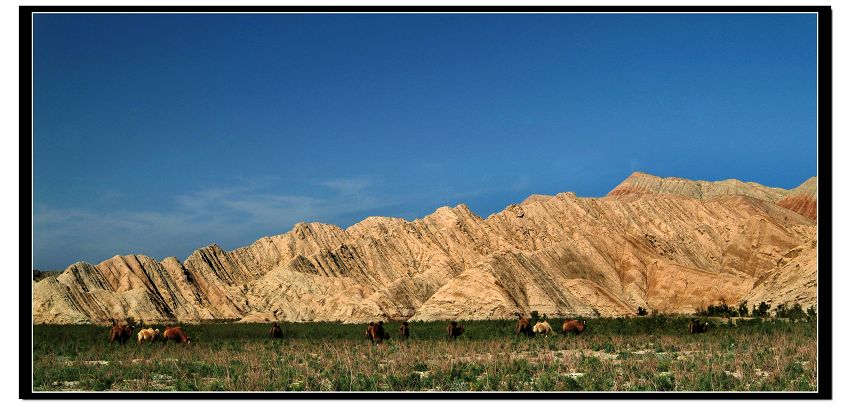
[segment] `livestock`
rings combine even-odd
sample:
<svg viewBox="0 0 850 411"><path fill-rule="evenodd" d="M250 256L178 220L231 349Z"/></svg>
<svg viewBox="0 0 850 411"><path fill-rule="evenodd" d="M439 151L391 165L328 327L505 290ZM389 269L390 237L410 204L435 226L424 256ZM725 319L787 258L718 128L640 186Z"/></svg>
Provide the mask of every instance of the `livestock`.
<svg viewBox="0 0 850 411"><path fill-rule="evenodd" d="M160 329L146 328L148 329L143 329L138 332L137 337L137 343L141 343L145 341L152 343L159 338L160 334Z"/></svg>
<svg viewBox="0 0 850 411"><path fill-rule="evenodd" d="M370 322L366 332L367 337L376 345L382 344L384 340L389 338L389 334L385 330L383 326L383 320L376 323Z"/></svg>
<svg viewBox="0 0 850 411"><path fill-rule="evenodd" d="M405 322L402 322L399 328L399 334L402 339L406 339L409 338L409 324L407 321L403 321Z"/></svg>
<svg viewBox="0 0 850 411"><path fill-rule="evenodd" d="M191 344L191 338L179 327L174 327L166 326L166 328L162 334L163 343L167 343L167 341L172 340L176 343Z"/></svg>
<svg viewBox="0 0 850 411"><path fill-rule="evenodd" d="M129 325L123 325L117 324L113 319L112 323L112 327L110 331L110 344L116 341L121 345L124 345L126 341L130 339L132 334L133 328Z"/></svg>
<svg viewBox="0 0 850 411"><path fill-rule="evenodd" d="M515 331L515 335L518 336L521 334L525 335L528 337L533 337L534 335L530 321L530 319L522 317L518 320Z"/></svg>
<svg viewBox="0 0 850 411"><path fill-rule="evenodd" d="M283 338L283 333L278 323L276 321L272 326L270 330L270 339L279 339Z"/></svg>
<svg viewBox="0 0 850 411"><path fill-rule="evenodd" d="M458 325L457 321L451 321L447 328L447 339L457 339L457 337L464 333L465 329L463 325Z"/></svg>
<svg viewBox="0 0 850 411"><path fill-rule="evenodd" d="M547 321L542 321L544 322L537 322L532 329L534 333L538 334L542 334L548 336L549 333L551 333L552 329L550 325Z"/></svg>
<svg viewBox="0 0 850 411"><path fill-rule="evenodd" d="M691 334L703 333L707 331L709 327L709 322L701 322L694 319L690 319L688 323L688 332Z"/></svg>
<svg viewBox="0 0 850 411"><path fill-rule="evenodd" d="M580 321L573 319L571 319L564 322L562 326L562 330L564 334L571 333L577 335L582 333L586 329L586 325L587 321L585 320Z"/></svg>

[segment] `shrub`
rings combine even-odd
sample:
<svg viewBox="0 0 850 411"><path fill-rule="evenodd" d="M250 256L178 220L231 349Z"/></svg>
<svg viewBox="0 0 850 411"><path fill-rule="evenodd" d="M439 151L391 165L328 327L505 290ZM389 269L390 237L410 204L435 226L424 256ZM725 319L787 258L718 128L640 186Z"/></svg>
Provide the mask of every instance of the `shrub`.
<svg viewBox="0 0 850 411"><path fill-rule="evenodd" d="M735 308L731 307L722 299L717 305L710 305L706 308L696 310L696 314L700 316L719 317L727 317L736 316L738 313Z"/></svg>
<svg viewBox="0 0 850 411"><path fill-rule="evenodd" d="M770 309L771 305L764 302L760 302L758 306L753 306L753 315L759 317L766 317L768 314L768 310Z"/></svg>
<svg viewBox="0 0 850 411"><path fill-rule="evenodd" d="M810 321L816 321L817 317L817 315L815 305L813 305L808 308L806 312L807 318Z"/></svg>
<svg viewBox="0 0 850 411"><path fill-rule="evenodd" d="M744 317L748 315L748 307L747 305L748 301L744 300L739 304L738 309L738 316Z"/></svg>
<svg viewBox="0 0 850 411"><path fill-rule="evenodd" d="M806 315L803 310L800 304L796 303L789 308L784 303L777 306L776 311L776 316L780 318L787 318L795 320L805 318Z"/></svg>

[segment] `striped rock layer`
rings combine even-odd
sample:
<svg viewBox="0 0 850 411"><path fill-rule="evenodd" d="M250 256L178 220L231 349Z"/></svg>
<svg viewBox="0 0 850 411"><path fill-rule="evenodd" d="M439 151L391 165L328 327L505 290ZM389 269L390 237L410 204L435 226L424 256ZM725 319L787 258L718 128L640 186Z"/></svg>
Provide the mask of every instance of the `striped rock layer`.
<svg viewBox="0 0 850 411"><path fill-rule="evenodd" d="M226 251L215 244L199 249L182 262L171 256L159 262L144 255L117 256L96 265L78 261L60 275L33 282L34 323L100 323L128 317L148 322L159 321L195 322L204 320L365 322L383 319L437 320L502 319L534 311L551 316L591 315L614 316L632 315L639 306L662 313L691 313L697 308L722 301L732 304L742 300L811 305L817 301L817 267L816 176L792 191L736 181L704 182L634 173L604 198L583 198L567 192L552 196L534 195L484 219L463 206L442 207L426 217L412 221L385 217L370 217L346 229L324 223L300 223L285 234L260 239L246 247Z"/></svg>

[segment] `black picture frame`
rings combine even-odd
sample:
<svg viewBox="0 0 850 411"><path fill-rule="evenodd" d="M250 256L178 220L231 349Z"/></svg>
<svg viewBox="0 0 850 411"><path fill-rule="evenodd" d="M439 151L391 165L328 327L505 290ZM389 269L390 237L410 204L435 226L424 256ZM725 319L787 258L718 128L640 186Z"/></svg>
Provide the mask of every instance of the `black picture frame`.
<svg viewBox="0 0 850 411"><path fill-rule="evenodd" d="M832 399L832 393L832 81L832 11L830 6L250 6L19 6L19 13L20 157L20 245L32 244L33 205L32 198L32 101L32 18L35 13L174 13L209 12L220 13L243 12L265 13L282 12L290 13L309 12L342 13L552 13L816 13L818 17L818 166L819 189L818 212L818 391L812 392L496 392L218 392L34 392L32 368L33 358L31 284L22 278L20 282L19 340L19 397L23 399L525 399ZM32 247L20 247L20 262L32 261ZM21 266L21 274L29 273L28 268Z"/></svg>

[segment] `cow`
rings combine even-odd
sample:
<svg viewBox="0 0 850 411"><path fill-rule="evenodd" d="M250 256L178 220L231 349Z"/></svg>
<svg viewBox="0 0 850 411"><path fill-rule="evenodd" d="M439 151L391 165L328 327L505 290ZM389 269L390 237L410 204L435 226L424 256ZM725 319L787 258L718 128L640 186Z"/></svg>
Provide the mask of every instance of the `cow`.
<svg viewBox="0 0 850 411"><path fill-rule="evenodd" d="M191 338L179 327L174 327L166 326L165 330L162 334L162 338L164 345L167 341L172 340L176 343L191 344Z"/></svg>
<svg viewBox="0 0 850 411"><path fill-rule="evenodd" d="M707 331L709 326L709 322L700 322L695 319L691 319L688 323L688 332L691 334L703 333Z"/></svg>
<svg viewBox="0 0 850 411"><path fill-rule="evenodd" d="M564 334L572 333L576 335L581 334L586 328L586 320L579 321L574 319L571 319L564 322L562 326L562 330Z"/></svg>
<svg viewBox="0 0 850 411"><path fill-rule="evenodd" d="M366 336L376 345L382 344L384 340L389 338L389 334L385 330L383 326L383 321L376 322L378 323L370 322L366 332Z"/></svg>
<svg viewBox="0 0 850 411"><path fill-rule="evenodd" d="M126 341L130 339L132 334L133 328L129 325L121 325L113 320L112 323L112 327L110 333L110 345L117 341L120 345L124 345Z"/></svg>
<svg viewBox="0 0 850 411"><path fill-rule="evenodd" d="M457 339L457 337L464 333L465 329L463 325L458 325L457 321L451 321L447 328L447 339Z"/></svg>
<svg viewBox="0 0 850 411"><path fill-rule="evenodd" d="M137 343L140 344L145 341L152 343L159 338L160 334L160 329L146 328L148 329L141 329L137 335Z"/></svg>
<svg viewBox="0 0 850 411"><path fill-rule="evenodd" d="M281 339L283 338L283 334L281 329L278 323L276 321L272 326L270 330L270 339Z"/></svg>
<svg viewBox="0 0 850 411"><path fill-rule="evenodd" d="M399 328L399 334L401 339L405 339L409 338L409 324L407 321L403 321L405 322L402 322Z"/></svg>
<svg viewBox="0 0 850 411"><path fill-rule="evenodd" d="M533 337L534 335L530 321L530 319L524 317L520 317L518 321L515 330L515 335L518 336L522 334L528 337Z"/></svg>
<svg viewBox="0 0 850 411"><path fill-rule="evenodd" d="M552 331L552 329L550 325L547 321L542 321L544 322L537 322L532 329L534 333L538 334L542 334L546 336Z"/></svg>

